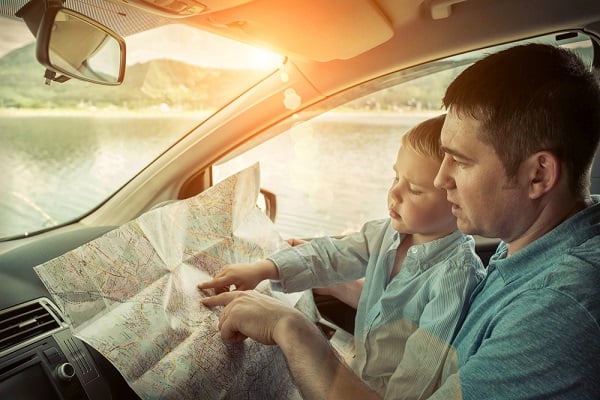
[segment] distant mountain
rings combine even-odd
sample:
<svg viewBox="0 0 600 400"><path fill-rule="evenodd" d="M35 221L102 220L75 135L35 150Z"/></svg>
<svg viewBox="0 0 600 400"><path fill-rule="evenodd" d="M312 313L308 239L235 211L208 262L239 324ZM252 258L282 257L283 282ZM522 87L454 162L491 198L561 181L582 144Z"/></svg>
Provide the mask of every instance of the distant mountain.
<svg viewBox="0 0 600 400"><path fill-rule="evenodd" d="M21 18L0 16L0 57L6 54L16 48L21 47L35 40L34 36L29 30Z"/></svg>
<svg viewBox="0 0 600 400"><path fill-rule="evenodd" d="M74 107L82 103L98 106L114 105L120 107L135 108L155 106L161 104L190 110L209 109L221 106L265 75L265 71L207 69L177 61L167 60L157 60L128 66L123 84L118 86L102 86L75 80L70 80L62 84L53 82L50 86L44 84L44 68L35 59L35 45L31 44L13 51L0 58L0 81L4 83L0 89L0 107L32 108L47 107L50 101L58 107Z"/></svg>

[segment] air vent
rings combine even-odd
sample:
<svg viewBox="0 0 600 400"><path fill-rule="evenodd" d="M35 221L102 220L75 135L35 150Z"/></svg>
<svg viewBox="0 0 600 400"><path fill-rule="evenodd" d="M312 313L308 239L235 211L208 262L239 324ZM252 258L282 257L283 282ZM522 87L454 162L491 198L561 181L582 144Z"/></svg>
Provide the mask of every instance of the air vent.
<svg viewBox="0 0 600 400"><path fill-rule="evenodd" d="M17 345L30 341L34 338L47 334L56 329L61 327L61 321L53 309L51 313L53 306L47 299L39 299L37 300L4 310L0 312L0 353Z"/></svg>

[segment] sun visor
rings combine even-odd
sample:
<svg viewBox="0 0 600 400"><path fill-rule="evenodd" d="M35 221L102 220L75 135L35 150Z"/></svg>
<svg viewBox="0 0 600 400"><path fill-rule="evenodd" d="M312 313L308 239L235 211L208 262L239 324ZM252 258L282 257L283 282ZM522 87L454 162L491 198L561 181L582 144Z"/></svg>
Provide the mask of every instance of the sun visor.
<svg viewBox="0 0 600 400"><path fill-rule="evenodd" d="M355 0L305 0L301 1L257 0L230 9L191 18L194 22L204 25L210 24L214 32L269 49L284 55L295 55L308 59L325 62L335 59L348 59L384 43L393 36L393 29L389 20L373 1Z"/></svg>
<svg viewBox="0 0 600 400"><path fill-rule="evenodd" d="M293 55L316 61L326 61L351 58L383 43L393 36L392 23L375 1L371 0L169 0L110 0L116 3L126 4L163 17L183 19L187 23L223 36L268 49L283 55Z"/></svg>

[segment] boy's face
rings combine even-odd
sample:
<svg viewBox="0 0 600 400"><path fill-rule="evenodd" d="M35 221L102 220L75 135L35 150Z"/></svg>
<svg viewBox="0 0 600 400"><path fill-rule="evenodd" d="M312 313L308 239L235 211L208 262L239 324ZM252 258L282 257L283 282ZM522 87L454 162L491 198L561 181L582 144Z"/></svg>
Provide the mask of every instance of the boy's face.
<svg viewBox="0 0 600 400"><path fill-rule="evenodd" d="M413 235L413 243L424 243L447 235L456 229L456 219L452 214L451 205L446 199L446 191L434 187L434 179L440 166L439 162L431 157L421 155L408 146L401 146L394 167L395 177L388 193L388 206L391 219L392 227L399 232Z"/></svg>

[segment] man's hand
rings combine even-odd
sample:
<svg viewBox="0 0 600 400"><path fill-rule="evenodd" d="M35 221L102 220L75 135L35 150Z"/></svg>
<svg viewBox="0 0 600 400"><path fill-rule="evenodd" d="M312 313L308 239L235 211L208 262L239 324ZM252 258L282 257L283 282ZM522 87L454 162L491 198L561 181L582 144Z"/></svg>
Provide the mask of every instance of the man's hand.
<svg viewBox="0 0 600 400"><path fill-rule="evenodd" d="M362 400L381 399L373 391L340 360L324 336L312 322L297 310L275 299L253 291L233 291L202 299L202 303L208 307L225 306L221 312L219 328L224 339L236 342L242 341L248 337L267 345L278 344L286 358L288 366L304 399L358 399Z"/></svg>
<svg viewBox="0 0 600 400"><path fill-rule="evenodd" d="M201 283L196 286L200 289L214 289L216 293L221 293L229 291L231 286L234 285L236 290L252 290L262 281L266 279L279 279L279 274L278 269L272 261L268 260L264 260L254 263L249 263L231 264L222 269L215 277L214 279Z"/></svg>
<svg viewBox="0 0 600 400"><path fill-rule="evenodd" d="M226 306L221 312L218 326L224 339L234 342L240 342L249 337L261 343L268 345L278 344L278 335L285 335L285 330L290 328L291 324L306 325L312 323L297 310L271 297L252 291L236 291L222 293L218 295L201 299L202 303L207 307Z"/></svg>

